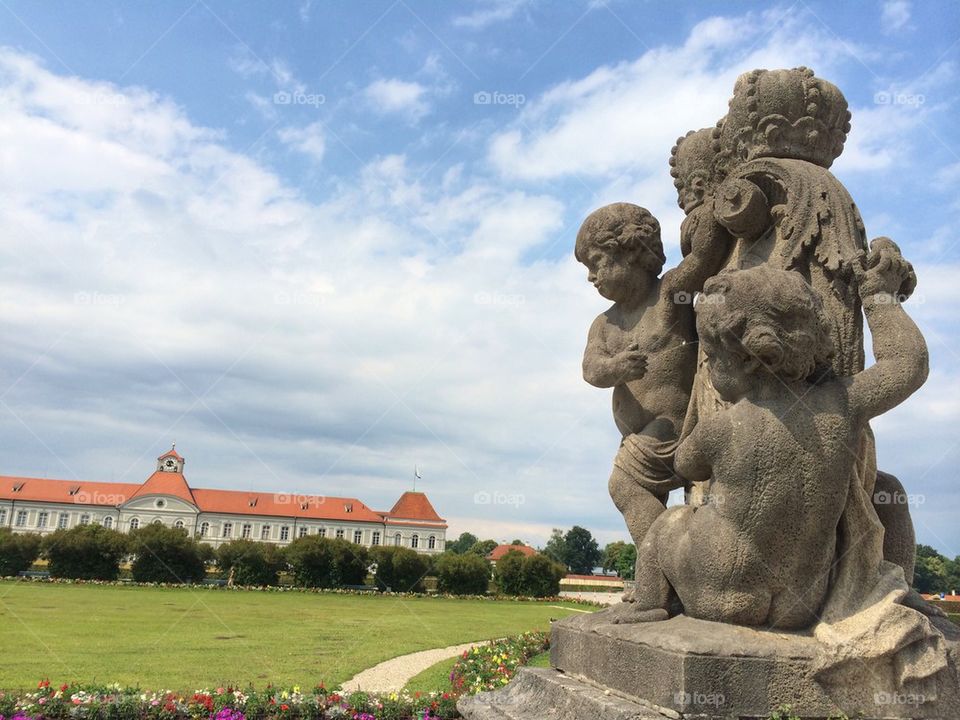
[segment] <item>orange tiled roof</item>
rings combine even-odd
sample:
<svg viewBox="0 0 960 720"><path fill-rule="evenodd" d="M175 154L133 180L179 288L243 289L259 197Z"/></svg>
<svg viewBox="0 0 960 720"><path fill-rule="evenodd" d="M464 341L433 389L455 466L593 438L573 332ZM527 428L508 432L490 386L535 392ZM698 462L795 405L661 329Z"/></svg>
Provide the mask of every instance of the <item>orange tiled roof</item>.
<svg viewBox="0 0 960 720"><path fill-rule="evenodd" d="M58 480L4 476L0 476L0 499L18 501L35 501L74 504L81 504L105 506L114 506L124 503L140 489L141 485L137 484Z"/></svg>
<svg viewBox="0 0 960 720"><path fill-rule="evenodd" d="M175 451L175 446L168 451L159 456L157 460L163 459L169 457L173 457L178 460L183 460L184 458Z"/></svg>
<svg viewBox="0 0 960 720"><path fill-rule="evenodd" d="M197 505L202 512L209 512L323 519L383 523L383 517L369 508L359 500L352 498L276 493L248 492L197 488L193 492Z"/></svg>
<svg viewBox="0 0 960 720"><path fill-rule="evenodd" d="M197 504L193 494L184 477L181 473L156 471L137 490L132 497L138 497L148 495L165 495L177 497L193 505Z"/></svg>
<svg viewBox="0 0 960 720"><path fill-rule="evenodd" d="M425 494L421 492L406 491L398 500L390 511L384 514L390 519L403 520L418 520L434 522L444 522L443 518L438 515Z"/></svg>
<svg viewBox="0 0 960 720"><path fill-rule="evenodd" d="M197 507L201 512L279 517L292 517L379 523L404 526L428 523L445 523L422 492L405 492L389 512L376 511L354 498L228 490L191 488L182 473L157 470L142 484L72 481L0 476L0 500L16 500L84 504L111 507L117 507L136 497L163 495L177 497ZM162 460L169 456L184 459L172 449L158 458Z"/></svg>
<svg viewBox="0 0 960 720"><path fill-rule="evenodd" d="M510 545L502 544L497 546L487 555L487 559L494 561L499 560L509 552L514 551L519 552L528 557L538 553L534 548L524 545Z"/></svg>

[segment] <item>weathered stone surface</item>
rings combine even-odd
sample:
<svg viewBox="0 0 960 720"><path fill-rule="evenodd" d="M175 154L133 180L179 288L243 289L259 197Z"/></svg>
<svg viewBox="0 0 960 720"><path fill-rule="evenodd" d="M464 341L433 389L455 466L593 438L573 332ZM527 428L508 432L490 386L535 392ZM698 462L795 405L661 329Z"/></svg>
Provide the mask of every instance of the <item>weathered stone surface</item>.
<svg viewBox="0 0 960 720"><path fill-rule="evenodd" d="M505 689L463 698L458 702L458 711L469 720L662 720L681 718L680 714L667 710L659 711L646 703L631 701L551 669L539 668L523 668Z"/></svg>
<svg viewBox="0 0 960 720"><path fill-rule="evenodd" d="M960 697L957 685L957 652L960 645L960 634L947 623L943 627L947 632L951 665L920 690L904 691L898 685L896 665L888 658L852 666L846 682L823 687L817 679L817 661L821 643L809 633L762 630L677 616L665 622L618 625L610 624L608 611L565 619L553 625L551 663L567 674L608 688L615 693L674 710L686 717L701 715L721 717L767 717L780 705L790 705L801 717L821 718L844 711L849 717L880 718L960 718Z"/></svg>

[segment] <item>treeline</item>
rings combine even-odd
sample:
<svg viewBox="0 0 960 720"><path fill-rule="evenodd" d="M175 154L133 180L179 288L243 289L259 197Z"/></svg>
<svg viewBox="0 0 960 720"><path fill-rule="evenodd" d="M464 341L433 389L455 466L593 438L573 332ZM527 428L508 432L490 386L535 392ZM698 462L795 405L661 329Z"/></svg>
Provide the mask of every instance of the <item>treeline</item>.
<svg viewBox="0 0 960 720"><path fill-rule="evenodd" d="M0 528L0 576L13 576L30 569L40 557L47 561L46 570L55 578L114 581L120 577L121 564L129 561L131 578L138 583L195 583L205 581L211 574L239 585L267 586L280 584L282 579L299 587L322 588L373 586L380 591L423 592L427 577L435 578L437 591L452 594L487 594L492 576L492 566L481 554L448 552L435 556L422 555L409 548L397 547L364 547L339 539L329 539L314 535L300 538L283 547L239 538L216 548L190 537L185 530L152 524L126 534L93 524L57 531L45 536L12 533L9 528ZM552 596L560 592L557 568L535 564L526 567L524 584L509 583L498 590L505 594Z"/></svg>
<svg viewBox="0 0 960 720"><path fill-rule="evenodd" d="M929 594L960 592L960 556L950 559L942 555L931 546L919 544L917 548L915 569L913 585L918 592Z"/></svg>

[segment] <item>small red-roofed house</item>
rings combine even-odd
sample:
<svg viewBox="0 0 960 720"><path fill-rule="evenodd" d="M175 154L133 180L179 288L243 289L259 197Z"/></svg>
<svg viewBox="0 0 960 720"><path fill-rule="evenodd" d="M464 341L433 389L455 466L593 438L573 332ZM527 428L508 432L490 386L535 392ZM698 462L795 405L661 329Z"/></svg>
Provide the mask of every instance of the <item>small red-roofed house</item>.
<svg viewBox="0 0 960 720"><path fill-rule="evenodd" d="M497 561L511 551L518 552L527 557L538 554L534 548L524 545L512 545L502 544L495 547L486 557L495 567Z"/></svg>
<svg viewBox="0 0 960 720"><path fill-rule="evenodd" d="M447 525L423 492L404 492L389 512L376 511L355 498L322 495L192 488L184 476L185 459L173 448L159 457L155 471L141 484L93 482L0 476L0 527L9 527L15 532L34 532L43 534L80 525L96 523L125 532L152 522L185 529L199 539L215 546L239 538L285 545L297 538L314 534L367 546L392 545L408 547L430 555L444 551Z"/></svg>

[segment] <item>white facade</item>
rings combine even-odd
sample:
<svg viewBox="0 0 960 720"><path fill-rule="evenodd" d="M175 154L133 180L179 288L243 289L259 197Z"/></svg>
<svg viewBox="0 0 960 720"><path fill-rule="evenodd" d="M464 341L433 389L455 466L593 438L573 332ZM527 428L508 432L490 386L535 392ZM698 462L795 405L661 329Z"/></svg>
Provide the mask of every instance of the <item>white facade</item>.
<svg viewBox="0 0 960 720"><path fill-rule="evenodd" d="M95 523L124 532L153 523L183 528L198 539L215 547L238 538L284 545L308 534L347 540L366 547L399 545L426 554L441 553L445 548L446 523L441 519L396 518L388 512L371 511L357 500L330 497L329 505L312 505L314 515L328 513L350 515L357 506L358 519L261 512L244 513L219 511L190 502L176 492L152 492L154 485L162 487L165 480L182 481L188 497L191 492L182 479L183 459L172 450L158 459L157 471L143 486L116 486L116 492L110 493L110 483L79 483L62 492L66 499L56 498L60 487L66 488L68 483L38 479L0 478L0 527L10 527L13 531L45 534L86 524ZM212 495L228 495L227 491L197 491ZM264 502L260 507L277 509L277 504ZM292 510L299 506L288 502L281 508ZM21 499L16 496L30 486ZM251 500L251 510L257 506L256 500Z"/></svg>

